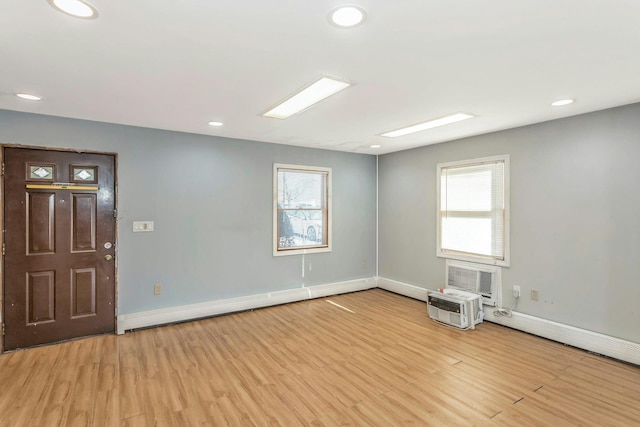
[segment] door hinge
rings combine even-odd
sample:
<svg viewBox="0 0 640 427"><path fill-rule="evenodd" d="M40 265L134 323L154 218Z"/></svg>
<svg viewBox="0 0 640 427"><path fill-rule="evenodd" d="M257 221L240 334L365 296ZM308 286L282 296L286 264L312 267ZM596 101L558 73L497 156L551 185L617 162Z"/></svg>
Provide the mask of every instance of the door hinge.
<svg viewBox="0 0 640 427"><path fill-rule="evenodd" d="M117 209L114 209L113 213L113 217L116 218L117 218Z"/></svg>
<svg viewBox="0 0 640 427"><path fill-rule="evenodd" d="M5 163L2 163L1 170L1 175L4 176L5 174Z"/></svg>
<svg viewBox="0 0 640 427"><path fill-rule="evenodd" d="M2 243L2 255L4 256L6 252L6 248L5 243Z"/></svg>
<svg viewBox="0 0 640 427"><path fill-rule="evenodd" d="M2 326L2 334L4 337L5 333L5 324L3 321Z"/></svg>

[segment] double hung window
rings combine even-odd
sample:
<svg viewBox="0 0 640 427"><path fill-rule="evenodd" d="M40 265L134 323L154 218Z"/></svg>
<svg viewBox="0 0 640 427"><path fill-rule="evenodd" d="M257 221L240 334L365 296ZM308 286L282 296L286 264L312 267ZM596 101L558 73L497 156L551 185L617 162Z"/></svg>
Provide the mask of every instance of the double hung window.
<svg viewBox="0 0 640 427"><path fill-rule="evenodd" d="M509 205L508 182L509 160L508 156L494 157L458 162L439 164L437 168L438 186L438 256L449 258L507 266L509 262Z"/></svg>
<svg viewBox="0 0 640 427"><path fill-rule="evenodd" d="M288 255L302 253L331 251L331 228L331 168L279 164L274 164L274 255Z"/></svg>

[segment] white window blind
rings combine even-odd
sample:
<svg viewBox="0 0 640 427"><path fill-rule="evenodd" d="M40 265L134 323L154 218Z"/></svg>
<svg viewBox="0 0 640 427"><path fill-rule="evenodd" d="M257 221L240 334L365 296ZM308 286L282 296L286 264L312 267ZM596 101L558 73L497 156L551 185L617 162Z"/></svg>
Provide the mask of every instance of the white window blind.
<svg viewBox="0 0 640 427"><path fill-rule="evenodd" d="M505 186L505 158L494 158L481 161L460 162L455 164L439 165L440 196L439 205L439 256L452 257L459 255L467 258L476 257L490 260L505 261L506 255L507 231Z"/></svg>

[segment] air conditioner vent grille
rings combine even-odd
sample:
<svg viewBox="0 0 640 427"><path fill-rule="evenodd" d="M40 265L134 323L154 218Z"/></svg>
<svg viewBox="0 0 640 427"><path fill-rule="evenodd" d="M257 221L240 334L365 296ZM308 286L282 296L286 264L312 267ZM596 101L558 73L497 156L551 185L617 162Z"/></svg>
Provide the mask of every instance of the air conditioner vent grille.
<svg viewBox="0 0 640 427"><path fill-rule="evenodd" d="M494 306L501 306L501 268L497 266L472 263L454 260L447 260L446 265L446 279L447 287L450 288L468 291L481 295L483 298L483 304Z"/></svg>
<svg viewBox="0 0 640 427"><path fill-rule="evenodd" d="M480 271L479 274L480 274L478 288L479 293L485 296L491 296L492 292L492 273L490 272Z"/></svg>
<svg viewBox="0 0 640 427"><path fill-rule="evenodd" d="M477 280L477 271L473 270L465 269L457 267L450 267L449 271L448 284L449 287L454 287L460 289L465 289L475 291L476 284Z"/></svg>
<svg viewBox="0 0 640 427"><path fill-rule="evenodd" d="M458 314L450 313L450 323L455 325L459 327L462 325L461 316L462 315Z"/></svg>

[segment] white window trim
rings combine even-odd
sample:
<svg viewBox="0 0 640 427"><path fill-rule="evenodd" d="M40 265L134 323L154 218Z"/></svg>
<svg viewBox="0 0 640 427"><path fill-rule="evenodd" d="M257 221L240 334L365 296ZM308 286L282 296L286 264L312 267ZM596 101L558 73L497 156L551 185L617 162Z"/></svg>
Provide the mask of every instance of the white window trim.
<svg viewBox="0 0 640 427"><path fill-rule="evenodd" d="M272 240L273 256L279 256L300 255L314 253L332 252L332 168L314 166L274 163L273 168L273 193L272 197L273 203L273 236ZM320 247L280 250L278 250L278 209L277 205L278 197L278 169L298 170L301 172L327 172L327 180L326 184L327 188L327 245Z"/></svg>
<svg viewBox="0 0 640 427"><path fill-rule="evenodd" d="M436 202L437 206L436 217L437 236L436 237L437 249L436 253L437 257L506 267L510 267L510 164L510 159L509 155L501 155L499 156L486 157L467 160L442 163L437 164L436 197ZM451 253L442 251L441 242L442 238L441 231L441 179L442 169L447 167L471 165L486 163L492 163L498 161L504 161L504 212L504 260L497 260L492 258L479 256Z"/></svg>

